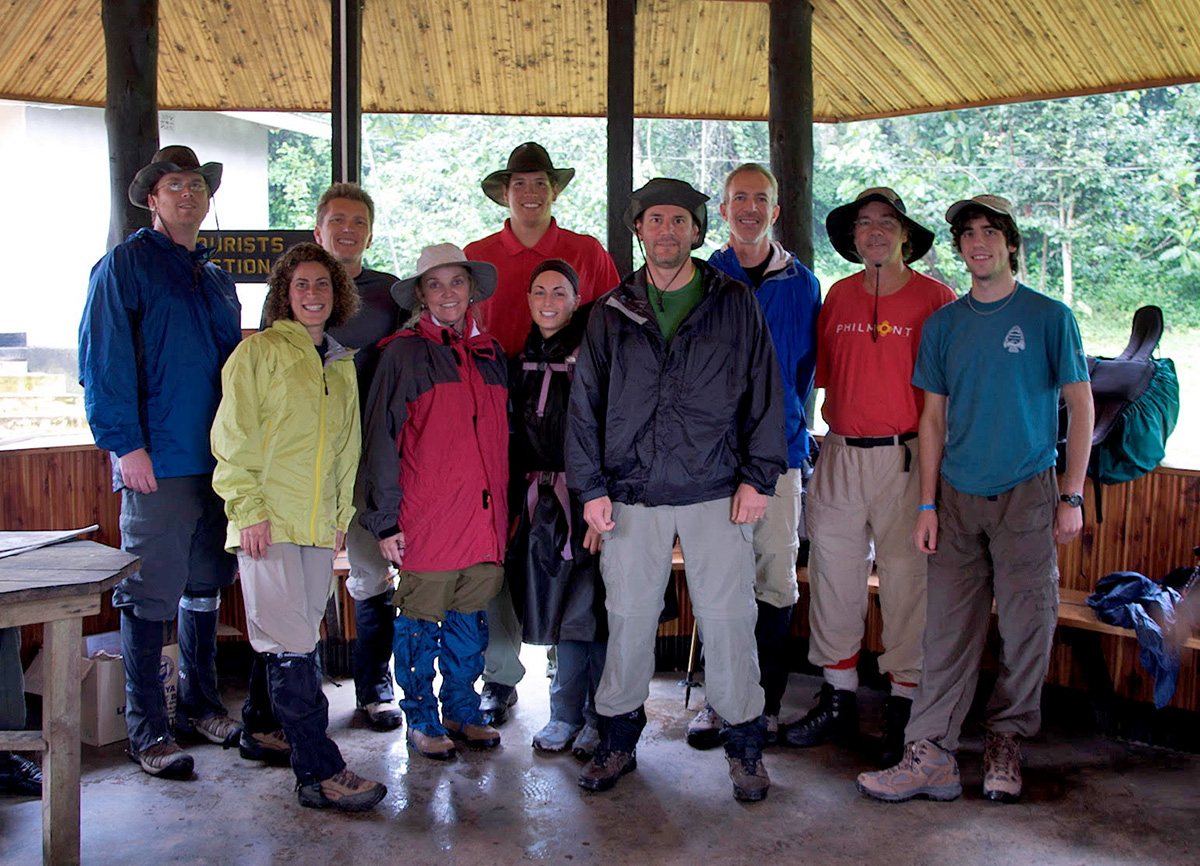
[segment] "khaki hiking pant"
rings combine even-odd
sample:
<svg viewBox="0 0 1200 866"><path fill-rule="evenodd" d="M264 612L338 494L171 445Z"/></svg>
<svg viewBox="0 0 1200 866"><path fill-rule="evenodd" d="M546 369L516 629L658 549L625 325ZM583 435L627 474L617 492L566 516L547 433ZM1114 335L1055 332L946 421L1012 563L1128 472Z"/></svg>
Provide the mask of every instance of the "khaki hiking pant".
<svg viewBox="0 0 1200 866"><path fill-rule="evenodd" d="M912 538L920 497L916 438L903 444L863 448L847 445L843 436L828 433L806 492L807 530L810 543L809 572L810 594L810 662L821 667L832 666L856 655L861 650L869 601L868 579L873 561L878 575L884 652L879 659L879 669L901 683L917 683L921 680L922 649L926 604L926 556L917 549ZM904 472L907 447L909 470Z"/></svg>
<svg viewBox="0 0 1200 866"><path fill-rule="evenodd" d="M1030 737L1040 729L1040 699L1058 614L1059 576L1053 530L1058 491L1052 468L995 497L974 496L957 491L942 480L937 551L929 557L927 626L924 638L925 670L906 731L906 740L929 739L948 750L957 750L962 726L974 696L994 598L1001 642L1000 673L986 711L984 726L994 732Z"/></svg>

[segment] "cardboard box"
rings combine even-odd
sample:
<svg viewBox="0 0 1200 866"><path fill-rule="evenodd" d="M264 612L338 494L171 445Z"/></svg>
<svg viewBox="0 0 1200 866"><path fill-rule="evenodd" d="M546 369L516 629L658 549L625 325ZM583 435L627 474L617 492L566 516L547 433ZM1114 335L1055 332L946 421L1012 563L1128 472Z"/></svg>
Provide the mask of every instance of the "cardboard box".
<svg viewBox="0 0 1200 866"><path fill-rule="evenodd" d="M125 719L125 679L123 661L120 655L120 633L113 631L85 637L81 648L84 656L81 668L81 705L80 738L86 744L100 746L127 739ZM177 702L179 645L169 644L163 648L158 674L164 689L169 719L173 721ZM26 673L26 692L43 695L42 653L38 653Z"/></svg>

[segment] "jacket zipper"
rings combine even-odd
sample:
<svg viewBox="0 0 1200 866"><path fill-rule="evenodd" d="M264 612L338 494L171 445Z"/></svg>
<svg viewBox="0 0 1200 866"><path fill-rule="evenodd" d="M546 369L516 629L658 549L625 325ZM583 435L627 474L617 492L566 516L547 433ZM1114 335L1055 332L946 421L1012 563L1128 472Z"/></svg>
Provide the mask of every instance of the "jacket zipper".
<svg viewBox="0 0 1200 866"><path fill-rule="evenodd" d="M321 398L319 418L319 432L317 456L314 467L315 483L315 493L310 524L310 536L315 547L316 543L316 523L321 494L321 469L325 437L325 430L326 398L328 394L328 384L323 363L321 374L324 389L324 393Z"/></svg>

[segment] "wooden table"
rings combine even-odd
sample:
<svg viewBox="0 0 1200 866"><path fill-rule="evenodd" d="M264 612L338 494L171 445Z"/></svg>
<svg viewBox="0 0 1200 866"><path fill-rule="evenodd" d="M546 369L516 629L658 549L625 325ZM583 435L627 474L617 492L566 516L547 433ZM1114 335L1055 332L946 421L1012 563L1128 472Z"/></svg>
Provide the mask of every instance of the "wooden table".
<svg viewBox="0 0 1200 866"><path fill-rule="evenodd" d="M141 566L138 557L91 541L74 540L0 559L0 628L44 622L44 683L42 732L0 732L0 750L43 751L43 864L78 864L80 860L80 684L82 617L100 612L101 594ZM0 532L0 539L16 534Z"/></svg>

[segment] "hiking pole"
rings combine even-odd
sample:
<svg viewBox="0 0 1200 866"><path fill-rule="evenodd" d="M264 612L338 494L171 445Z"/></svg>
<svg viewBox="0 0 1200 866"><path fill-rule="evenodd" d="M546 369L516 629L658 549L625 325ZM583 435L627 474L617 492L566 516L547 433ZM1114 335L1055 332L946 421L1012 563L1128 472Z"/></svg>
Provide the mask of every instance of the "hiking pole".
<svg viewBox="0 0 1200 866"><path fill-rule="evenodd" d="M698 639L698 621L694 619L687 665L687 670L684 679L678 684L685 687L685 694L684 709L687 710L690 699L690 693L693 687L697 687L701 684L693 678Z"/></svg>

